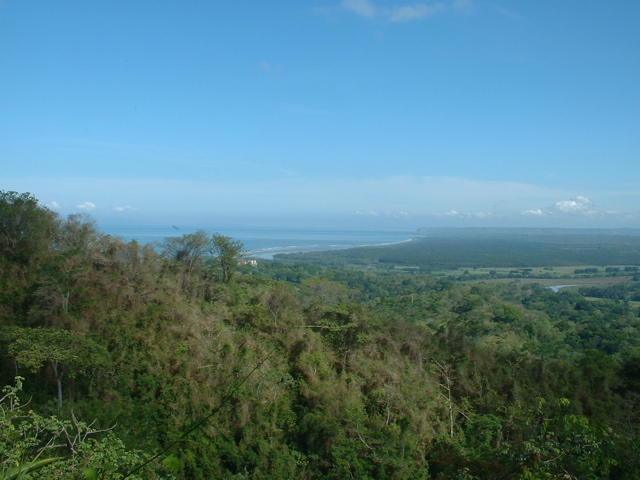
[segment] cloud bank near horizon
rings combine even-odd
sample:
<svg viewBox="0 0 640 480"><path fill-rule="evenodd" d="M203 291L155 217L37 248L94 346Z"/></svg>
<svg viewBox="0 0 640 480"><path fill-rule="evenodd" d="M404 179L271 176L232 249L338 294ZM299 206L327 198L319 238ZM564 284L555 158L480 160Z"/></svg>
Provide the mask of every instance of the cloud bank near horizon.
<svg viewBox="0 0 640 480"><path fill-rule="evenodd" d="M349 215L382 219L431 217L443 220L508 221L518 219L537 223L562 219L579 219L596 224L605 220L626 223L639 218L638 212L624 211L625 196L609 195L605 192L577 192L517 182L489 181L457 177L431 177L396 176L384 178L333 178L315 179L293 178L246 182L223 182L158 179L70 178L53 180L45 178L9 182L14 190L31 192L44 204L61 213L77 211L89 212L93 215L120 215L137 216L168 214L247 216L314 216ZM629 192L630 196L637 196L640 192Z"/></svg>

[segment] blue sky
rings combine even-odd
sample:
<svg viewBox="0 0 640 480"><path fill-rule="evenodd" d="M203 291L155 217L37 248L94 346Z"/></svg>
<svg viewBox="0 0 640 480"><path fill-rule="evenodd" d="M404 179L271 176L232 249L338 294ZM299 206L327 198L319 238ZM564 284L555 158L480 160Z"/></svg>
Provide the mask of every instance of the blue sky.
<svg viewBox="0 0 640 480"><path fill-rule="evenodd" d="M576 0L457 0L396 2L380 0L258 1L35 1L0 0L0 189L32 192L42 203L64 214L86 211L100 221L183 221L270 222L419 227L430 225L640 227L640 1Z"/></svg>

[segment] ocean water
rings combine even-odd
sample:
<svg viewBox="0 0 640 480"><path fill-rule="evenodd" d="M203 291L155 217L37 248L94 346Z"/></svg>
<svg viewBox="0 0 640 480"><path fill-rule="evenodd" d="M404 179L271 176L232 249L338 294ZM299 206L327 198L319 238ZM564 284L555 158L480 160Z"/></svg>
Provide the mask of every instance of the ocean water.
<svg viewBox="0 0 640 480"><path fill-rule="evenodd" d="M98 224L99 230L106 234L117 236L128 241L135 240L142 244L154 243L159 245L168 237L177 237L200 230L212 233L216 232L233 238L242 242L247 252L254 256L262 258L272 258L274 254L315 251L324 251L349 248L359 246L380 245L405 242L420 236L416 231L402 230L355 230L296 228L286 227L245 227L217 228L203 225L188 227L175 227L170 225Z"/></svg>

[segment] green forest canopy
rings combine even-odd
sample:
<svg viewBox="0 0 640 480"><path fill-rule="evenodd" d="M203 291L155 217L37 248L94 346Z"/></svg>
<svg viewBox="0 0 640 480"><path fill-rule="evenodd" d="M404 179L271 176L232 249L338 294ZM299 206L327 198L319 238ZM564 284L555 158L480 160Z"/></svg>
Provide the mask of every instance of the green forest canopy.
<svg viewBox="0 0 640 480"><path fill-rule="evenodd" d="M0 191L0 381L5 390L0 400L0 478L9 478L22 467L25 478L430 478L435 479L638 478L639 465L640 319L636 296L639 282L628 282L623 293L595 288L587 298L578 292L555 292L536 284L465 283L421 273L394 273L330 267L292 261L264 261L256 268L234 266L235 275L225 277L205 247L214 236L168 240L164 251L101 234L87 217L60 218L27 194ZM196 262L167 248L206 240ZM603 242L602 246L624 252L626 245ZM393 248L383 255L403 255Z"/></svg>
<svg viewBox="0 0 640 480"><path fill-rule="evenodd" d="M338 266L355 265L364 265L376 267L395 266L408 266L434 270L464 268L514 268L593 265L640 265L640 235L633 230L613 233L605 230L600 233L592 232L579 234L575 232L563 234L554 231L539 230L536 234L525 235L516 231L511 235L496 233L492 231L473 236L473 229L454 232L444 229L443 233L417 237L410 242L374 247L363 247L327 252L296 253L276 256L279 260L289 263L299 262Z"/></svg>

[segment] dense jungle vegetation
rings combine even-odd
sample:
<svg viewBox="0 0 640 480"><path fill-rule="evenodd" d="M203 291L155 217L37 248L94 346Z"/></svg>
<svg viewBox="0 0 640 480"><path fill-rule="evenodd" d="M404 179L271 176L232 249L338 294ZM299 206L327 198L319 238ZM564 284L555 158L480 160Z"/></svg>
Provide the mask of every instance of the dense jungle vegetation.
<svg viewBox="0 0 640 480"><path fill-rule="evenodd" d="M199 232L169 239L158 249L101 234L90 219L75 215L62 219L28 194L0 191L0 385L0 478L173 479L247 478L258 479L630 479L639 478L640 324L637 281L613 287L590 287L589 292L554 292L535 283L466 283L418 272L384 272L283 261L261 261L257 267L236 264L243 245L222 235ZM601 246L613 255L623 247L606 242ZM548 265L561 254L552 251L542 262Z"/></svg>
<svg viewBox="0 0 640 480"><path fill-rule="evenodd" d="M554 229L529 230L525 229L505 229L510 235L491 229L439 229L427 230L410 242L374 247L364 247L326 252L295 253L277 256L282 262L340 266L365 266L378 269L391 269L395 267L409 266L424 273L460 268L469 269L486 267L497 268L513 268L596 265L615 265L636 264L640 258L640 231L628 230L596 232L590 229L582 233L573 229L564 234Z"/></svg>

